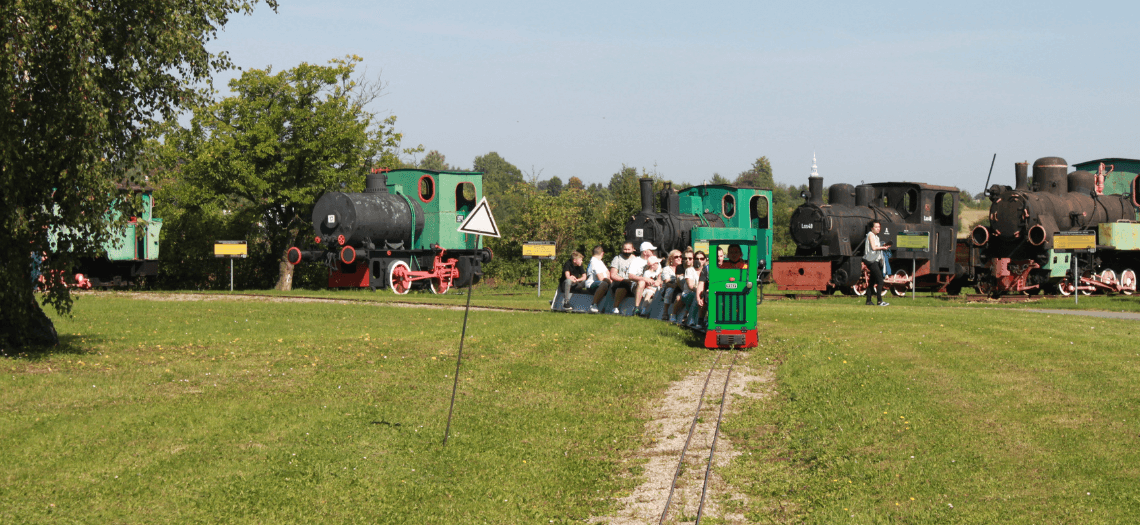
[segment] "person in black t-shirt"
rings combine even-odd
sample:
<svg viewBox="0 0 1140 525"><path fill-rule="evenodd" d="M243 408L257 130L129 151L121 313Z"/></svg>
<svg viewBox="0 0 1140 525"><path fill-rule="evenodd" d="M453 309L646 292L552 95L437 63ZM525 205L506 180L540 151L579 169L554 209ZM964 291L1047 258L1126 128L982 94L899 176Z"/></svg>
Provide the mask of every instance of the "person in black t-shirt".
<svg viewBox="0 0 1140 525"><path fill-rule="evenodd" d="M560 286L563 294L562 309L567 310L571 309L570 302L571 292L589 293L585 286L586 277L586 273L583 267L584 256L580 253L576 251L572 253L570 260L564 264Z"/></svg>

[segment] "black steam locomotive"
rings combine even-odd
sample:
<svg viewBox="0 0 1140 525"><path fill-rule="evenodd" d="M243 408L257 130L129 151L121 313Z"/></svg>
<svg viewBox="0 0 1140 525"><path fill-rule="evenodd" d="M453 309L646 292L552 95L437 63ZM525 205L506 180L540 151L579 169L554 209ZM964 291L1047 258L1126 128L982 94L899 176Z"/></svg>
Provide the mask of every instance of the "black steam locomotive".
<svg viewBox="0 0 1140 525"><path fill-rule="evenodd" d="M979 292L997 295L1005 293L1039 293L1042 289L1067 295L1079 288L1082 292L1101 291L1131 293L1136 290L1136 274L1132 268L1140 262L1140 246L1136 246L1140 228L1137 223L1136 176L1132 173L1106 173L1102 162L1097 173L1079 170L1068 173L1068 163L1061 157L1045 157L1033 162L1031 183L1026 162L1015 164L1015 187L995 185L987 190L992 203L989 216L989 226L979 225L971 232ZM1069 271L1073 254L1055 249L1056 235L1062 232L1086 232L1096 235L1096 252L1086 256L1080 265L1085 271L1080 283L1074 283ZM1107 178L1109 192L1105 191Z"/></svg>
<svg viewBox="0 0 1140 525"><path fill-rule="evenodd" d="M881 241L895 243L900 232L920 232L929 234L929 251L895 250L891 262L894 272L885 278L888 288L900 295L912 287L930 290L947 290L956 277L967 271L955 262L959 198L959 188L907 182L891 182L858 185L836 184L830 186L826 203L823 197L823 178L813 175L809 180L809 190L802 195L806 201L792 212L789 231L797 247L795 257L783 257L772 264L772 276L779 290L813 290L829 293L840 291L846 294L863 295L867 290L868 277L862 263L866 234L872 221L877 220L882 224Z"/></svg>
<svg viewBox="0 0 1140 525"><path fill-rule="evenodd" d="M315 249L289 248L286 259L294 265L304 261L324 263L329 266L329 287L350 287L389 288L399 294L407 293L415 283L427 285L434 293L443 293L452 286L462 287L478 281L483 263L491 261L491 251L480 246L480 237L457 232L456 225L474 211L481 194L482 173L409 169L388 170L379 169L367 176L365 193L330 192L323 195L315 204L312 217Z"/></svg>

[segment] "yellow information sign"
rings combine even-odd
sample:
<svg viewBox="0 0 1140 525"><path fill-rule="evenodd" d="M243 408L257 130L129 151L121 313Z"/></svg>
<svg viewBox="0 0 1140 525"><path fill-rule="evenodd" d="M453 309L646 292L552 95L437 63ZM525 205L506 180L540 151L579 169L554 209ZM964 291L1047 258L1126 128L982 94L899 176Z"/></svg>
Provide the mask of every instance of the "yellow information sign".
<svg viewBox="0 0 1140 525"><path fill-rule="evenodd" d="M1090 250L1095 249L1096 243L1096 234L1089 232L1059 232L1054 234L1053 248L1056 250Z"/></svg>
<svg viewBox="0 0 1140 525"><path fill-rule="evenodd" d="M216 258L246 258L248 254L246 241L218 241L214 246L214 254Z"/></svg>
<svg viewBox="0 0 1140 525"><path fill-rule="evenodd" d="M901 232L896 236L894 248L903 249L925 251L929 250L930 246L930 232Z"/></svg>
<svg viewBox="0 0 1140 525"><path fill-rule="evenodd" d="M708 241L699 241L694 243L693 247L694 253L699 251L705 253L707 256L709 253L709 245Z"/></svg>
<svg viewBox="0 0 1140 525"><path fill-rule="evenodd" d="M522 256L525 258L541 258L554 259L556 254L556 248L553 243L549 244L525 243L522 246Z"/></svg>

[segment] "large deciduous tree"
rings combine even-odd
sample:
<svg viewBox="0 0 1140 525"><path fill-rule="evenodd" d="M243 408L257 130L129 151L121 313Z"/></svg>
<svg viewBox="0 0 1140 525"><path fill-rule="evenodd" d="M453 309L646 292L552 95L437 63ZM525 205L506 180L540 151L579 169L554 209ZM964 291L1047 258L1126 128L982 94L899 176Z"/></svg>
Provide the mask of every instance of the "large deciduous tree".
<svg viewBox="0 0 1140 525"><path fill-rule="evenodd" d="M204 48L233 13L250 13L257 0L7 0L0 5L0 215L0 349L35 344L54 344L59 340L53 327L35 299L31 277L33 253L47 255L41 268L46 278L44 301L65 314L73 302L65 282L80 257L97 255L117 224L130 215L131 200L120 198L115 186L129 176L149 129L159 121L169 120L207 95L211 73L231 66L226 54L212 54ZM276 0L266 0L275 10Z"/></svg>
<svg viewBox="0 0 1140 525"><path fill-rule="evenodd" d="M365 107L381 93L382 84L353 77L359 57L332 60L326 66L303 63L289 70L274 73L271 68L249 70L229 83L233 95L196 110L189 127L170 134L168 144L180 158L180 170L186 182L223 199L238 199L245 213L254 218L246 237L264 242L270 259L263 263L278 266L277 290L289 290L292 286L293 267L284 257L285 250L310 234L309 215L316 200L327 191L361 191L370 167L400 167L397 153L401 136L392 130L396 118L379 119Z"/></svg>

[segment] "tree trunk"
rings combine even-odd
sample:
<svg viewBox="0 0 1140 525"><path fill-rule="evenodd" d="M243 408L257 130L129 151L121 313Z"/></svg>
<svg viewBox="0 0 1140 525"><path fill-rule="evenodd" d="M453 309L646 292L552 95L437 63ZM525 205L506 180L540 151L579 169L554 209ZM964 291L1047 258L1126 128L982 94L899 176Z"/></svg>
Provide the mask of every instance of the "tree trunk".
<svg viewBox="0 0 1140 525"><path fill-rule="evenodd" d="M289 228L289 241L281 257L279 264L279 277L275 289L281 291L288 291L292 290L294 265L288 262L288 252L289 246L295 246L300 230L295 226ZM299 216L294 216L289 224L296 224Z"/></svg>
<svg viewBox="0 0 1140 525"><path fill-rule="evenodd" d="M291 264L283 257L279 264L279 279L275 287L276 290L283 291L288 291L292 290L293 269L294 265Z"/></svg>
<svg viewBox="0 0 1140 525"><path fill-rule="evenodd" d="M24 262L23 267L17 263L6 264L0 272L5 277L16 277L2 279L7 284L12 285L9 289L0 293L0 349L4 351L31 345L54 346L59 343L58 335L51 320L47 316L38 303L32 289L30 268L26 261L26 253L21 253L25 258L15 259Z"/></svg>

